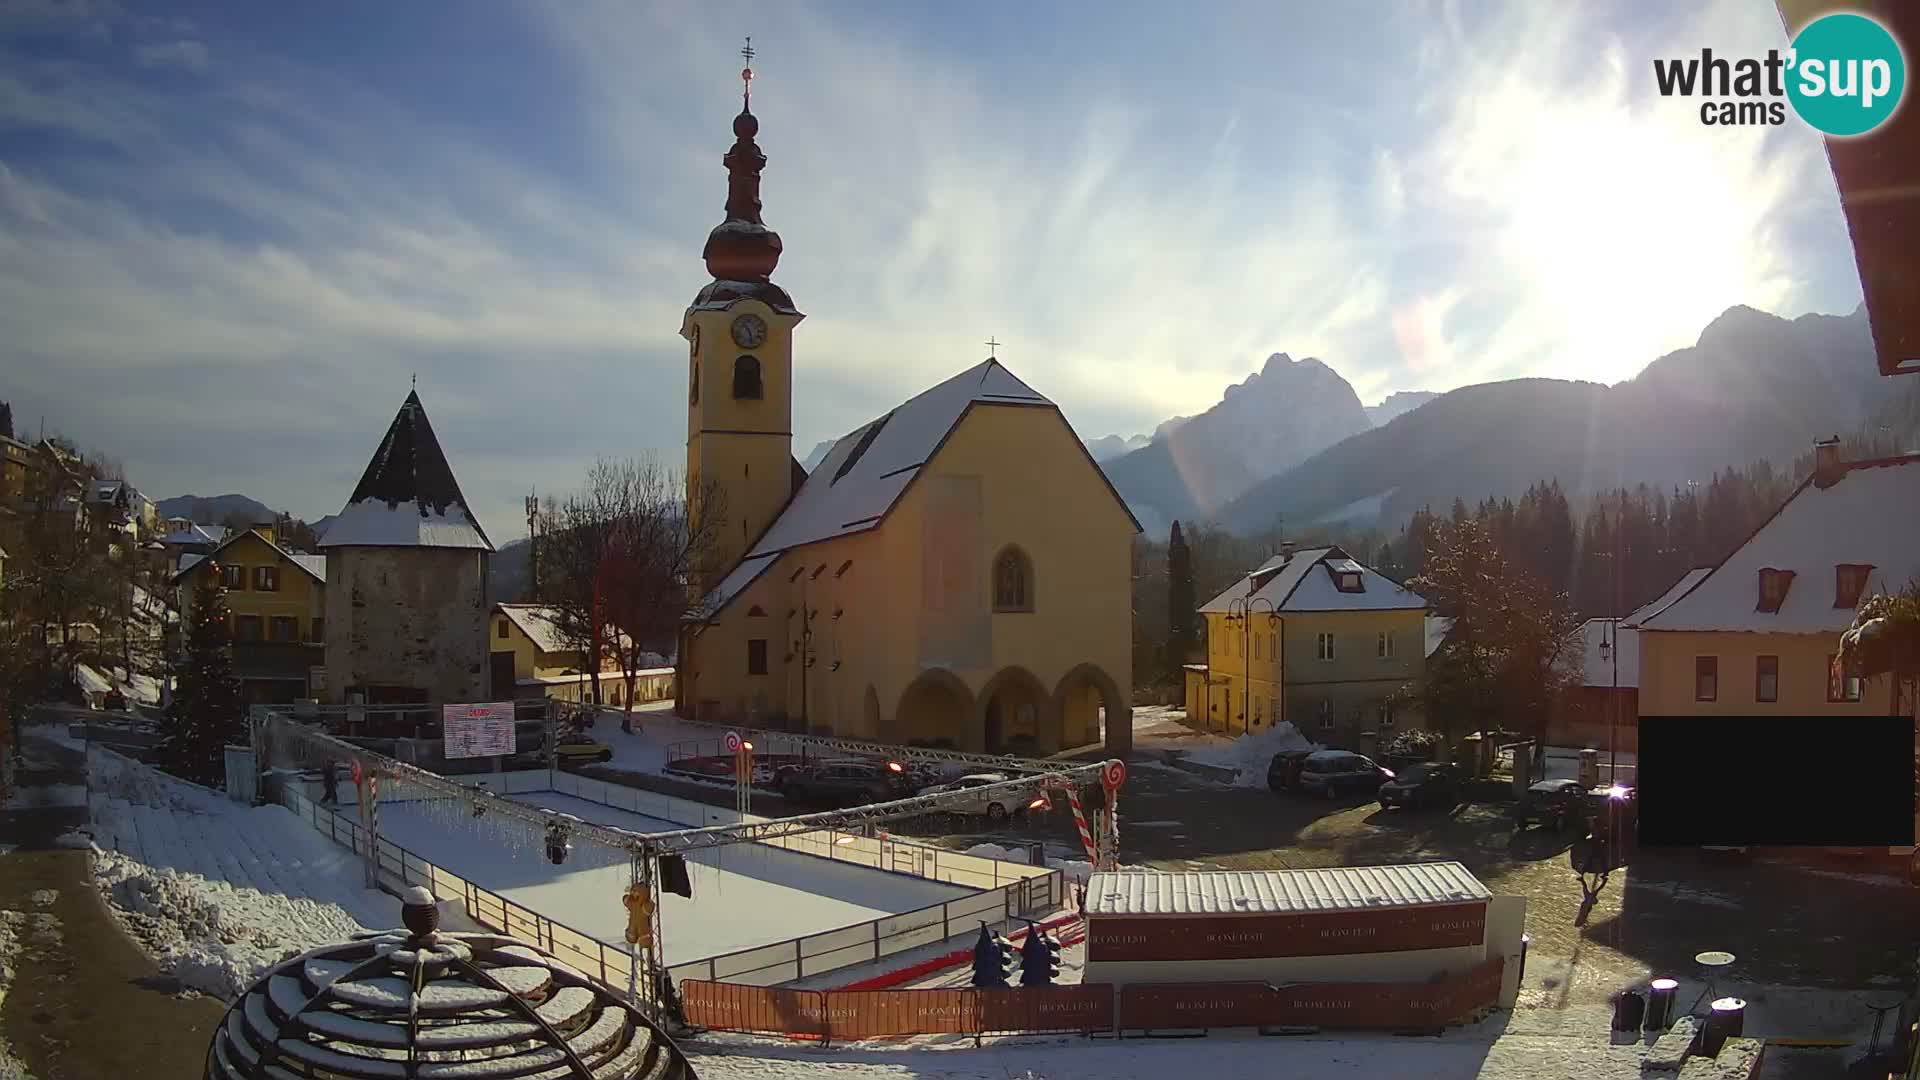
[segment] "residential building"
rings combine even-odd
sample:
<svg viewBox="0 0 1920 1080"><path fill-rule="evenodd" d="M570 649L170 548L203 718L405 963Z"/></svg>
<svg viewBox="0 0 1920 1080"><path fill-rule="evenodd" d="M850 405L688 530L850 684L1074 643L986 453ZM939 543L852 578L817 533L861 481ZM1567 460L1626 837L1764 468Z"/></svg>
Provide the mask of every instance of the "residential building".
<svg viewBox="0 0 1920 1080"><path fill-rule="evenodd" d="M1641 619L1661 610L1686 593L1711 570L1704 567L1690 570L1661 596L1621 618L1595 618L1586 620L1575 632L1569 654L1580 678L1549 719L1547 738L1549 745L1637 753L1638 729L1639 631L1634 628Z"/></svg>
<svg viewBox="0 0 1920 1080"><path fill-rule="evenodd" d="M500 603L492 608L491 667L492 700L545 697L577 702L592 700L592 681L588 673L587 650L563 633L556 609L542 605ZM600 662L601 700L613 706L626 705L625 671L622 661L629 639L610 626L605 634L606 650ZM638 703L673 699L674 673L666 658L650 653L642 653L643 666L634 670L633 700Z"/></svg>
<svg viewBox="0 0 1920 1080"><path fill-rule="evenodd" d="M331 702L381 704L458 703L483 701L488 691L488 572L493 546L470 510L417 394L410 391L350 497L321 540L327 582L326 695Z"/></svg>
<svg viewBox="0 0 1920 1080"><path fill-rule="evenodd" d="M1255 732L1285 720L1318 743L1369 750L1371 740L1421 722L1415 697L1429 651L1445 634L1445 626L1429 627L1425 599L1351 558L1339 547L1322 547L1278 554L1200 607L1207 638L1206 674L1197 679L1188 675L1188 715L1209 729L1232 734Z"/></svg>
<svg viewBox="0 0 1920 1080"><path fill-rule="evenodd" d="M1772 715L1848 717L1914 713L1913 700L1894 701L1891 678L1861 679L1836 671L1838 644L1863 596L1900 591L1920 575L1920 454L1852 462L1839 461L1837 439L1817 444L1815 470L1746 542L1664 607L1625 624L1639 631L1639 712L1644 717Z"/></svg>
<svg viewBox="0 0 1920 1080"><path fill-rule="evenodd" d="M93 479L86 482L84 498L89 516L95 521L127 529L141 536L150 536L158 530L159 521L156 504L131 484L123 480Z"/></svg>
<svg viewBox="0 0 1920 1080"><path fill-rule="evenodd" d="M687 481L696 507L709 484L723 495L724 516L710 574L702 574L678 650L680 707L699 718L788 727L902 743L944 744L975 751L1047 753L1101 739L1121 751L1130 732L1130 569L1136 522L1056 405L991 356L840 438L811 475L792 456L793 343L802 314L771 277L781 252L781 240L760 220L758 120L745 108L734 123L726 220L710 234L703 254L712 279L687 308L680 328L689 346Z"/></svg>
<svg viewBox="0 0 1920 1080"><path fill-rule="evenodd" d="M186 518L171 518L161 523L159 540L176 566L183 555L206 555L227 540L228 530L223 525L197 524Z"/></svg>
<svg viewBox="0 0 1920 1080"><path fill-rule="evenodd" d="M324 660L327 567L323 557L290 552L276 544L270 526L235 533L207 555L187 554L172 579L182 620L190 625L199 588L216 575L224 586L235 669L247 704L284 704L318 696Z"/></svg>
<svg viewBox="0 0 1920 1080"><path fill-rule="evenodd" d="M28 477L34 468L33 449L29 444L10 437L0 436L0 507L12 507L25 499L29 490Z"/></svg>

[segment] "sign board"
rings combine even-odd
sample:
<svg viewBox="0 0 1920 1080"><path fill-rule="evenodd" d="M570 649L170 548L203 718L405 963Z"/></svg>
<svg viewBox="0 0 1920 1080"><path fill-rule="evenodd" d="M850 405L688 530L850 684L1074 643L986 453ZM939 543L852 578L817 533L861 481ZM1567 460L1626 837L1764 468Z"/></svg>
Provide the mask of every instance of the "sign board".
<svg viewBox="0 0 1920 1080"><path fill-rule="evenodd" d="M481 757L512 755L516 750L515 727L515 704L510 701L443 706L444 755L448 760Z"/></svg>
<svg viewBox="0 0 1920 1080"><path fill-rule="evenodd" d="M326 674L327 670L324 666L310 666L308 677L309 696L319 697L326 692L327 686Z"/></svg>

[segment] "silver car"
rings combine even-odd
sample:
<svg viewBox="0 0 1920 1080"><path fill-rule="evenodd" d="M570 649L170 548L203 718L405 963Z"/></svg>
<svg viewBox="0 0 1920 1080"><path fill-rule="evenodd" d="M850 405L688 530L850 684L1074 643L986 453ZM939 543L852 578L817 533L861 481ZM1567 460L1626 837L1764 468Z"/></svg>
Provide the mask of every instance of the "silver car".
<svg viewBox="0 0 1920 1080"><path fill-rule="evenodd" d="M1024 812L1041 793L1035 785L1023 785L1018 787L981 791L971 800L960 800L945 807L947 813L982 815L994 821L1004 820L1011 815ZM989 785L1004 783L1015 778L1002 773L979 773L963 776L953 782L924 789L921 794L926 795L962 792L985 788Z"/></svg>

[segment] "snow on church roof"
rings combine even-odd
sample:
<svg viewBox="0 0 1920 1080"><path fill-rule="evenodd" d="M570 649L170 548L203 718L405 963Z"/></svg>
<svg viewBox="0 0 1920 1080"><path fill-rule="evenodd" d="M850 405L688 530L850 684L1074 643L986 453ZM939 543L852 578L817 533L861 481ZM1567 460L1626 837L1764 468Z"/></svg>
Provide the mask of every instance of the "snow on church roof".
<svg viewBox="0 0 1920 1080"><path fill-rule="evenodd" d="M1845 563L1871 566L1863 596L1901 589L1920 575L1920 454L1907 456L1847 464L1836 482L1823 488L1809 477L1748 541L1663 608L1630 618L1628 625L1651 631L1725 631L1839 634L1852 624L1854 608L1836 606L1836 567ZM1794 574L1778 612L1759 611L1759 570L1788 570Z"/></svg>
<svg viewBox="0 0 1920 1080"><path fill-rule="evenodd" d="M1055 407L1051 401L1022 382L995 359L990 358L910 399L887 414L840 438L798 490L787 507L738 566L710 593L703 606L707 614L715 613L755 579L785 550L870 529L882 521L906 488L974 403Z"/></svg>
<svg viewBox="0 0 1920 1080"><path fill-rule="evenodd" d="M1199 609L1203 613L1226 614L1238 609L1237 602L1248 599L1249 585L1256 585L1253 600L1266 599L1277 613L1364 610L1424 610L1428 605L1423 598L1390 579L1355 562L1338 547L1322 547L1273 557L1253 572L1244 576ZM1341 592L1333 578L1333 572L1355 572L1361 573L1363 592Z"/></svg>
<svg viewBox="0 0 1920 1080"><path fill-rule="evenodd" d="M346 505L327 528L319 547L376 546L495 550L467 505L416 392L410 392Z"/></svg>

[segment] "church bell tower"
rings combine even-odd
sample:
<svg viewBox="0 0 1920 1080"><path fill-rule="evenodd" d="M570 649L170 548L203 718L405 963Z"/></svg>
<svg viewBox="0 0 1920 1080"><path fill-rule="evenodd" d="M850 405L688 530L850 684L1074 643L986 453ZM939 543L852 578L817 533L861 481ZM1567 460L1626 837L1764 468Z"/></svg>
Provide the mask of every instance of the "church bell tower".
<svg viewBox="0 0 1920 1080"><path fill-rule="evenodd" d="M803 317L784 290L770 281L782 251L781 238L762 221L759 187L766 158L754 141L759 125L750 108L753 51L748 38L743 72L743 109L732 123L736 140L723 159L729 178L725 220L710 232L703 254L711 279L684 314L681 334L688 342L687 496L690 514L718 522L698 592L704 592L737 563L790 500L797 477L792 451L792 334Z"/></svg>

